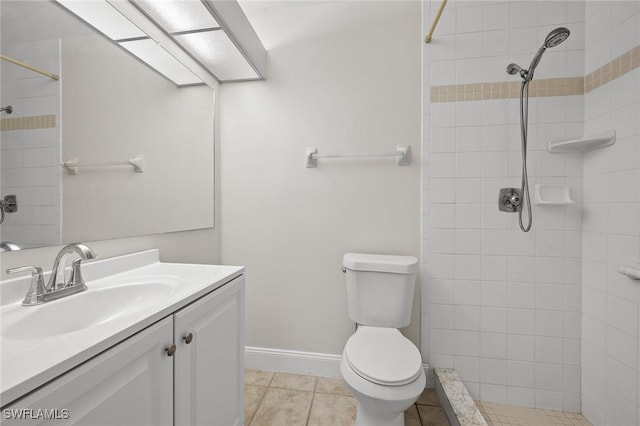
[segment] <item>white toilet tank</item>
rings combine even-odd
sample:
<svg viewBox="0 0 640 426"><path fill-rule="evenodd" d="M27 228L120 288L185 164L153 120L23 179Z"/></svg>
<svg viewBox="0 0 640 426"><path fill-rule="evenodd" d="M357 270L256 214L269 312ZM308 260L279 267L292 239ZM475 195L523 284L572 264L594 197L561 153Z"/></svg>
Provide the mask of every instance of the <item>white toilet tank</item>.
<svg viewBox="0 0 640 426"><path fill-rule="evenodd" d="M346 253L343 259L343 263L346 273L347 296L349 317L358 324L376 327L402 328L410 324L416 273L418 269L418 262L415 257L405 256L363 254L355 253Z"/></svg>

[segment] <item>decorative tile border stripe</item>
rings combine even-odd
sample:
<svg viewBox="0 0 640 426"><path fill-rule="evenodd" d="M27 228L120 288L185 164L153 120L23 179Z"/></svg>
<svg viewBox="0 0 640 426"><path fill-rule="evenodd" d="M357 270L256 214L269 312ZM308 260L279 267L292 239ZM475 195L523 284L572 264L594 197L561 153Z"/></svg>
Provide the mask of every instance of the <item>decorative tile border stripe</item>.
<svg viewBox="0 0 640 426"><path fill-rule="evenodd" d="M529 97L543 97L577 95L583 95L635 69L640 68L640 45L583 77L573 77L532 80L529 87ZM519 78L517 81L508 81L451 85L431 86L431 103L471 101L497 99L519 98L522 82Z"/></svg>
<svg viewBox="0 0 640 426"><path fill-rule="evenodd" d="M611 61L585 76L585 94L635 69L640 68L640 44L634 48L619 56Z"/></svg>
<svg viewBox="0 0 640 426"><path fill-rule="evenodd" d="M56 117L53 113L49 115L4 118L0 119L0 131L5 131L26 130L35 129L52 128L56 127Z"/></svg>
<svg viewBox="0 0 640 426"><path fill-rule="evenodd" d="M509 82L498 82L435 86L431 87L431 103L444 102L474 101L479 100L500 99L519 98L522 82L520 81L513 81ZM559 96L574 95L580 95L584 94L584 77L571 77L569 78L560 78L533 80L530 84L529 89L529 97L535 97Z"/></svg>

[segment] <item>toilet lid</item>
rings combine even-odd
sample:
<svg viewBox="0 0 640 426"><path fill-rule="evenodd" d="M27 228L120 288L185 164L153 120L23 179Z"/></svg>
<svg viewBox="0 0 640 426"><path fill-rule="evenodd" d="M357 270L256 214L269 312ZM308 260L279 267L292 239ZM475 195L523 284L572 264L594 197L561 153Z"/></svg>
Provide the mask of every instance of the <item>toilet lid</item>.
<svg viewBox="0 0 640 426"><path fill-rule="evenodd" d="M359 376L371 382L388 386L400 386L413 382L420 374L422 367L421 355L415 346L396 329L362 326L348 339L344 352L345 361Z"/></svg>

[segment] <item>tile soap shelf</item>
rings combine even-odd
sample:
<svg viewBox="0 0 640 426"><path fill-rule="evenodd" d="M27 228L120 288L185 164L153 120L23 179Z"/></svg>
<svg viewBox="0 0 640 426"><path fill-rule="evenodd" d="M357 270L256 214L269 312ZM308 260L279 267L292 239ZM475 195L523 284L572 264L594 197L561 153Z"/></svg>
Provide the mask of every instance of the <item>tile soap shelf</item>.
<svg viewBox="0 0 640 426"><path fill-rule="evenodd" d="M569 139L555 138L550 140L548 146L548 151L552 153L584 152L612 145L615 143L616 137L616 133L614 129L613 129L578 139Z"/></svg>
<svg viewBox="0 0 640 426"><path fill-rule="evenodd" d="M568 186L560 184L536 184L534 188L534 201L536 205L568 205L575 204L570 195L570 189Z"/></svg>
<svg viewBox="0 0 640 426"><path fill-rule="evenodd" d="M626 265L618 267L618 272L634 280L640 280L640 261L629 261Z"/></svg>

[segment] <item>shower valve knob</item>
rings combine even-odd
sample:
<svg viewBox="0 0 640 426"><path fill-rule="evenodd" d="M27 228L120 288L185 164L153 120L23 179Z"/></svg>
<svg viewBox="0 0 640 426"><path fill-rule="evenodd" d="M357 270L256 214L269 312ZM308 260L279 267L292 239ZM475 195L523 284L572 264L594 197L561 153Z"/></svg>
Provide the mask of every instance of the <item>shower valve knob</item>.
<svg viewBox="0 0 640 426"><path fill-rule="evenodd" d="M498 206L500 211L509 212L518 212L521 208L522 201L521 190L517 188L502 188L499 193Z"/></svg>

